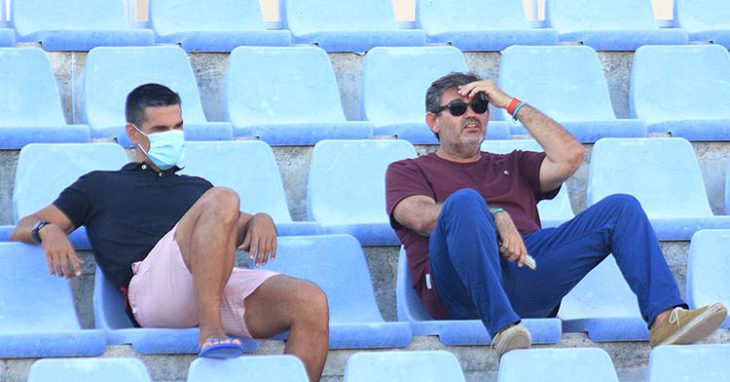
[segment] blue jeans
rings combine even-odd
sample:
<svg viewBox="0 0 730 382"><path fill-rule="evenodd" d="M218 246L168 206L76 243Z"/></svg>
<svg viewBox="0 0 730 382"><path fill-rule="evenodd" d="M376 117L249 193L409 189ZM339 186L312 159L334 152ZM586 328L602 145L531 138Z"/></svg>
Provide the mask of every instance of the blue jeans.
<svg viewBox="0 0 730 382"><path fill-rule="evenodd" d="M588 208L571 220L557 227L540 230L523 237L528 253L537 260L538 270L533 271L526 267L517 268L517 262L508 262L501 257L494 220L483 197L472 189L461 189L447 198L430 239L430 259L433 281L443 304L453 319L481 319L492 336L510 324L519 322L521 318L533 318L555 316L562 298L587 274L612 252L618 266L631 289L637 296L643 318L649 325L660 312L675 306L686 306L680 295L676 281L667 265L655 234L639 202L630 195L613 195Z"/></svg>

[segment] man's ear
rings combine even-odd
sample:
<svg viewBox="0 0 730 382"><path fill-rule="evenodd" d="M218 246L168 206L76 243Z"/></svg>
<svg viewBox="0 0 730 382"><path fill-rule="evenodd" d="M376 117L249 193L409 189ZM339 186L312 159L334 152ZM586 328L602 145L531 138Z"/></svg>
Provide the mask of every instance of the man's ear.
<svg viewBox="0 0 730 382"><path fill-rule="evenodd" d="M440 127L438 127L436 122L437 114L431 112L427 112L425 118L425 120L427 124L431 131L437 134L440 133Z"/></svg>
<svg viewBox="0 0 730 382"><path fill-rule="evenodd" d="M138 135L139 133L134 126L130 123L126 123L125 127L126 133L129 139L132 143L137 144L138 142Z"/></svg>

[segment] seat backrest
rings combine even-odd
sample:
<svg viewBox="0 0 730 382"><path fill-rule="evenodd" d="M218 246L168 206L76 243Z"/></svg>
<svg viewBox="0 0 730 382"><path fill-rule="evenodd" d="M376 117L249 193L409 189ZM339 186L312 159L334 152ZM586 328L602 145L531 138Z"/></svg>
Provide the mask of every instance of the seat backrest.
<svg viewBox="0 0 730 382"><path fill-rule="evenodd" d="M571 205L567 185L563 184L557 196L551 200L544 200L538 203L538 210L541 220L564 221L574 218L574 214ZM543 152L543 149L536 140L528 139L520 139L518 140L485 140L481 146L481 150L498 154L507 154L515 150Z"/></svg>
<svg viewBox="0 0 730 382"><path fill-rule="evenodd" d="M309 219L325 224L374 223L388 223L385 202L385 175L388 165L395 161L416 156L416 151L412 144L403 140L322 140L315 145L312 155L307 196L307 212Z"/></svg>
<svg viewBox="0 0 730 382"><path fill-rule="evenodd" d="M603 30L658 29L650 0L546 0L545 11L546 26L558 29L560 33L567 33L576 31Z"/></svg>
<svg viewBox="0 0 730 382"><path fill-rule="evenodd" d="M691 307L699 307L717 302L721 302L730 306L730 280L727 276L730 271L730 257L728 257L728 248L730 248L730 230L699 230L692 236L688 255L686 287L687 300Z"/></svg>
<svg viewBox="0 0 730 382"><path fill-rule="evenodd" d="M399 321L419 321L434 320L427 311L416 291L413 287L413 283L408 264L407 256L404 247L402 246L399 253L396 281L396 297L397 315Z"/></svg>
<svg viewBox="0 0 730 382"><path fill-rule="evenodd" d="M208 0L204 2L196 1L162 0L154 0L149 3L149 18L150 24L160 36L181 31L241 30L264 30L265 27L259 0Z"/></svg>
<svg viewBox="0 0 730 382"><path fill-rule="evenodd" d="M249 141L191 142L186 142L186 149L185 168L179 173L183 174L200 176L211 182L214 186L231 188L237 192L241 200L242 209L246 212L253 214L260 212L268 213L278 223L287 223L292 221L287 207L287 203L282 181L271 147L263 141Z"/></svg>
<svg viewBox="0 0 730 382"><path fill-rule="evenodd" d="M281 17L284 27L297 34L304 34L322 31L368 31L397 30L398 26L393 7L393 3L389 0L371 0L367 1L355 0L338 0L334 1L308 0L281 0Z"/></svg>
<svg viewBox="0 0 730 382"><path fill-rule="evenodd" d="M41 31L54 30L97 30L124 29L129 27L123 0L70 0L60 3L50 0L14 0L10 2L11 22L19 35L25 35Z"/></svg>
<svg viewBox="0 0 730 382"><path fill-rule="evenodd" d="M145 365L141 360L134 358L86 358L48 359L35 360L29 371L28 382L67 382L90 381L121 382L152 382L151 377Z"/></svg>
<svg viewBox="0 0 730 382"><path fill-rule="evenodd" d="M674 16L673 18L675 27L686 29L690 33L699 31L720 30L725 30L730 29L730 2L723 0L674 0Z"/></svg>
<svg viewBox="0 0 730 382"><path fill-rule="evenodd" d="M525 10L521 0L416 0L416 23L417 27L425 29L430 35L446 31L455 30L465 31L472 30L499 30L528 29L529 25L525 14Z"/></svg>
<svg viewBox="0 0 730 382"><path fill-rule="evenodd" d="M468 68L461 51L453 47L410 47L392 48L378 47L370 50L366 55L362 78L361 92L361 118L377 124L386 124L402 122L425 122L425 99L426 91L433 81L451 72L466 72Z"/></svg>
<svg viewBox="0 0 730 382"><path fill-rule="evenodd" d="M96 328L107 330L127 329L135 327L126 311L126 307L125 298L120 291L110 283L99 266L97 266L95 272L93 299L93 303L95 323Z"/></svg>
<svg viewBox="0 0 730 382"><path fill-rule="evenodd" d="M207 122L201 105L200 96L194 73L185 53L181 48L173 46L158 46L156 47L100 47L92 49L87 56L84 80L83 120L91 126L92 130L116 128L121 132L126 120L124 109L127 96L134 88L147 83L156 83L167 86L180 95L182 102L182 110L184 122L194 124Z"/></svg>
<svg viewBox="0 0 730 382"><path fill-rule="evenodd" d="M122 147L114 143L85 143L83 144L29 144L21 149L16 170L13 194L14 221L18 222L22 218L37 211L53 202L63 190L77 180L80 176L95 170L119 170L127 161L127 155Z"/></svg>
<svg viewBox="0 0 730 382"><path fill-rule="evenodd" d="M50 275L45 253L42 247L18 243L2 242L0 246L0 291L0 323L3 333L20 333L70 331L81 329L76 314L73 294L70 282L64 278Z"/></svg>
<svg viewBox="0 0 730 382"><path fill-rule="evenodd" d="M730 373L730 364L728 360L730 356L730 344L702 344L700 345L675 345L654 347L651 352L647 372L647 382L695 381L725 381Z"/></svg>
<svg viewBox="0 0 730 382"><path fill-rule="evenodd" d="M687 140L680 138L641 138L635 139L625 138L603 138L594 145L589 170L587 205L592 205L609 195L617 193L630 194L637 198L650 218L703 217L713 216L706 193L704 182L694 150Z"/></svg>
<svg viewBox="0 0 730 382"><path fill-rule="evenodd" d="M42 49L27 47L18 48L0 48L0 103L2 110L0 117L0 126L64 126L66 123L62 108L58 87L47 55Z"/></svg>
<svg viewBox="0 0 730 382"><path fill-rule="evenodd" d="M537 382L560 381L569 382L576 381L619 382L617 374L610 356L606 351L596 348L545 348L542 349L516 350L508 352L501 358L499 367L498 382L533 381Z"/></svg>
<svg viewBox="0 0 730 382"><path fill-rule="evenodd" d="M622 317L641 317L641 313L635 296L622 275L613 256L608 256L575 286L562 300L558 316L563 319L576 319Z"/></svg>
<svg viewBox="0 0 730 382"><path fill-rule="evenodd" d="M547 46L543 47L531 46L510 46L502 52L498 85L508 93L517 96L533 105L547 115L559 121L581 121L612 120L616 119L613 109L606 79L596 51L587 46ZM512 118L504 108L497 111L504 121ZM525 73L533 73L529 81L525 81Z"/></svg>
<svg viewBox="0 0 730 382"><path fill-rule="evenodd" d="M298 358L291 355L267 355L265 356L252 356L240 357L223 361L207 358L197 358L190 365L186 382L230 381L251 382L259 381L276 382L308 382L306 371L302 363Z"/></svg>
<svg viewBox="0 0 730 382"><path fill-rule="evenodd" d="M239 47L233 50L229 58L229 67L226 79L226 111L227 119L237 126L254 125L268 125L280 123L325 122L344 122L345 118L334 73L328 57L324 50L314 47Z"/></svg>
<svg viewBox="0 0 730 382"><path fill-rule="evenodd" d="M377 322L382 320L375 297L372 281L365 257L357 239L349 235L327 235L325 236L293 236L279 237L276 260L262 268L283 273L287 275L312 281L320 287L327 294L330 310L330 319L331 323L344 322Z"/></svg>
<svg viewBox="0 0 730 382"><path fill-rule="evenodd" d="M686 46L642 46L635 51L632 68L630 88L630 115L650 123L673 120L718 119L730 120L730 54L724 47L717 45L690 45Z"/></svg>
<svg viewBox="0 0 730 382"><path fill-rule="evenodd" d="M344 377L344 382L355 382L378 381L386 382L405 381L427 381L464 382L465 378L458 360L452 353L442 350L436 351L399 351L377 352L359 352L350 356L347 361Z"/></svg>

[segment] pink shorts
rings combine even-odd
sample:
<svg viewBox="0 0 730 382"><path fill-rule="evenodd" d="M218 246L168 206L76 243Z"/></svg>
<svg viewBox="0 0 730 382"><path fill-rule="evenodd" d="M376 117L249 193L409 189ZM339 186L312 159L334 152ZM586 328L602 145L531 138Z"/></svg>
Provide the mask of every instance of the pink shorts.
<svg viewBox="0 0 730 382"><path fill-rule="evenodd" d="M194 279L185 264L175 237L177 226L176 226L160 240L143 261L132 264L133 276L129 285L128 295L133 314L138 323L144 327L184 328L198 326L198 310L195 302ZM265 281L278 273L264 270L254 270L243 268L234 268L230 278L225 288L221 303L221 317L224 331L230 335L252 338L244 321L245 306L243 301Z"/></svg>

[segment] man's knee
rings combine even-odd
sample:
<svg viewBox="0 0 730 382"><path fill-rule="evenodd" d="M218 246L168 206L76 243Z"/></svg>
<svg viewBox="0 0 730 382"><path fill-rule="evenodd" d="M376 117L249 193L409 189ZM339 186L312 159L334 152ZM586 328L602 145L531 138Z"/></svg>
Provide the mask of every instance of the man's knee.
<svg viewBox="0 0 730 382"><path fill-rule="evenodd" d="M634 196L627 194L613 194L604 198L605 203L609 205L611 209L624 210L629 210L634 211L639 210L644 211L639 201Z"/></svg>
<svg viewBox="0 0 730 382"><path fill-rule="evenodd" d="M446 200L444 205L444 209L448 209L454 211L474 211L480 208L487 208L487 204L484 198L480 193L473 189L465 188L457 191L450 195Z"/></svg>
<svg viewBox="0 0 730 382"><path fill-rule="evenodd" d="M317 319L328 318L329 314L329 309L328 298L322 289L314 283L305 280L301 280L292 296L294 297L296 306L305 311L304 313L308 314Z"/></svg>
<svg viewBox="0 0 730 382"><path fill-rule="evenodd" d="M231 189L223 187L214 187L205 192L199 201L202 205L203 210L214 214L224 220L225 222L236 223L240 213L240 199L237 193Z"/></svg>

